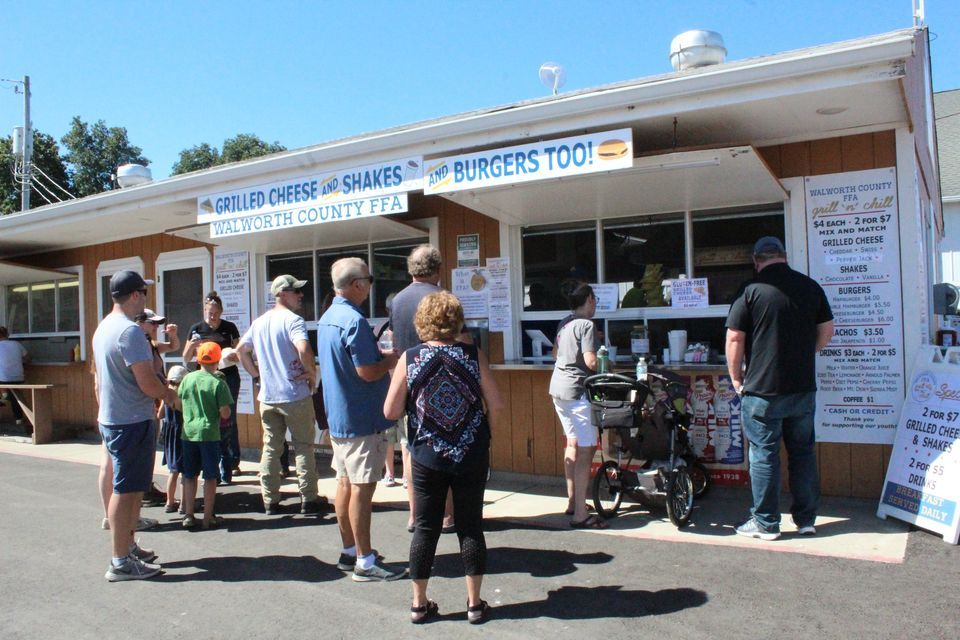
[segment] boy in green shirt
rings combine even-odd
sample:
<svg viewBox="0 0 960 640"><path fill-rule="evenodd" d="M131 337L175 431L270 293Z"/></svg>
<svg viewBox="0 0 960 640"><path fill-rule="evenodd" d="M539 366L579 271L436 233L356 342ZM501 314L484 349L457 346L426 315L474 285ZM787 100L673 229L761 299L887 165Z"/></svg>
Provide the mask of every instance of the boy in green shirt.
<svg viewBox="0 0 960 640"><path fill-rule="evenodd" d="M221 357L221 348L216 342L204 342L197 349L197 358L200 368L184 377L177 392L182 403L183 425L182 431L183 447L182 475L183 479L183 501L186 513L182 522L183 528L193 528L196 524L194 508L198 476L202 470L204 482L204 508L203 529L215 528L222 520L213 514L219 475L220 441L220 420L230 416L233 399L226 382L215 374Z"/></svg>

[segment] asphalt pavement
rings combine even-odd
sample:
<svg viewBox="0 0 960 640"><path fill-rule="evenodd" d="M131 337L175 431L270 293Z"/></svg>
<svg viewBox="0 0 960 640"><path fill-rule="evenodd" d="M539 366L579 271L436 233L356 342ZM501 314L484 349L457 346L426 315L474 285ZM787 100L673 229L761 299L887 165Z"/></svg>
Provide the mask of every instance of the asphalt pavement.
<svg viewBox="0 0 960 640"><path fill-rule="evenodd" d="M141 534L141 543L158 551L164 574L142 582L108 583L103 576L109 561L109 533L98 528L102 514L96 489L97 470L94 464L43 457L44 447L25 446L0 448L0 603L0 635L4 638L271 638L279 636L337 638L471 637L534 638L652 637L675 638L960 638L957 588L960 583L960 550L921 530L905 532L905 553L900 561L875 561L801 552L782 553L775 542L740 546L638 537L627 531L598 533L568 529L563 518L526 517L515 508L508 514L496 508L502 496L518 495L516 478L491 481L486 524L489 557L482 595L494 606L494 617L484 625L472 626L465 621L465 593L455 535L442 535L429 596L440 603L440 619L428 625L409 624L410 582L356 583L335 567L340 548L334 515L302 516L295 512L295 484L286 484L291 512L272 518L261 513L257 478L251 470L219 493L217 511L227 519L222 530L189 532L161 508L145 509L143 514L161 520L159 528ZM409 542L402 492L378 492L381 496L373 517L373 544L390 562L405 564ZM562 504L562 489L555 486L525 491L525 502ZM703 503L744 500L743 492L718 491L707 495ZM634 521L659 521L663 514L639 513ZM713 520L705 507L694 519ZM862 500L865 513L875 506Z"/></svg>

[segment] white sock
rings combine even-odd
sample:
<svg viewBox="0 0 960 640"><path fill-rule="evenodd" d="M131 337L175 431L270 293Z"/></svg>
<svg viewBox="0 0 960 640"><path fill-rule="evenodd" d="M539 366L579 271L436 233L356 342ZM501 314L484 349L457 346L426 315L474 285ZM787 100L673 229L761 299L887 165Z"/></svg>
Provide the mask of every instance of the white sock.
<svg viewBox="0 0 960 640"><path fill-rule="evenodd" d="M119 567L123 565L126 560L126 557L118 558L113 556L112 561L112 565L115 567Z"/></svg>
<svg viewBox="0 0 960 640"><path fill-rule="evenodd" d="M356 567L357 567L363 570L367 570L374 566L376 559L376 555L372 552L364 556L357 556Z"/></svg>
<svg viewBox="0 0 960 640"><path fill-rule="evenodd" d="M357 553L355 544L352 546L343 548L342 553L345 555L356 557Z"/></svg>

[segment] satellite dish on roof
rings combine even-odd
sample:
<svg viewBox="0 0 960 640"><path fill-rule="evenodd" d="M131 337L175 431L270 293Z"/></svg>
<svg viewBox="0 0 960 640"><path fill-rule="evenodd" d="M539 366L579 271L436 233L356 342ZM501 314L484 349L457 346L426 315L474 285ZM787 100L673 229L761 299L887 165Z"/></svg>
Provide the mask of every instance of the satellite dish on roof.
<svg viewBox="0 0 960 640"><path fill-rule="evenodd" d="M541 83L551 89L553 95L557 95L558 89L564 86L566 81L566 73L563 67L559 63L553 62L544 62L539 69L539 76Z"/></svg>

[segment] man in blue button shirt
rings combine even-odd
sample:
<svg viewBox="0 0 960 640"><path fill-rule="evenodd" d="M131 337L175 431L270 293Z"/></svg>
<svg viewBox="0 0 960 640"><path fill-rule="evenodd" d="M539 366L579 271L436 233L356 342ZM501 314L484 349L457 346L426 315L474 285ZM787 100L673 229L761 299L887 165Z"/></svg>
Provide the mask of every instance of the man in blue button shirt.
<svg viewBox="0 0 960 640"><path fill-rule="evenodd" d="M336 511L343 548L337 567L345 571L353 570L353 580L359 582L395 580L404 576L407 571L382 564L370 541L372 499L385 459L387 441L383 432L393 423L384 417L382 408L389 385L389 374L399 359L394 351L381 352L371 328L360 309L370 293L374 280L367 265L360 258L342 258L331 266L332 283L336 295L331 306L318 321L318 356L333 455L333 466L337 475Z"/></svg>

